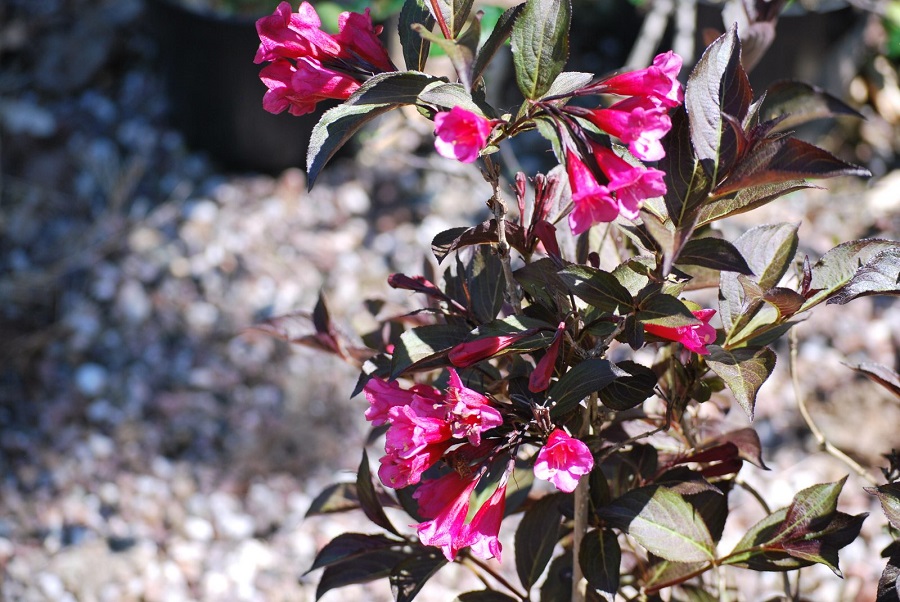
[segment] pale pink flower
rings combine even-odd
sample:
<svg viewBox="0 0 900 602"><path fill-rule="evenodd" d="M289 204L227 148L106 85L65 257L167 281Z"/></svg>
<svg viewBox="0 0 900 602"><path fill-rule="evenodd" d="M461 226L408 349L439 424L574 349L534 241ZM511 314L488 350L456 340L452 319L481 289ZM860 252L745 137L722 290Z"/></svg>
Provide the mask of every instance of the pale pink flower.
<svg viewBox="0 0 900 602"><path fill-rule="evenodd" d="M435 146L437 153L444 157L458 160L465 163L474 162L485 145L495 122L456 105L448 112L439 112L434 116L435 128Z"/></svg>
<svg viewBox="0 0 900 602"><path fill-rule="evenodd" d="M622 73L602 81L598 87L599 92L628 96L653 96L669 108L679 105L683 98L683 89L677 78L682 65L681 57L671 51L655 56L651 66L645 69Z"/></svg>
<svg viewBox="0 0 900 602"><path fill-rule="evenodd" d="M481 433L502 424L503 418L499 411L491 405L487 397L469 388L465 387L455 370L449 368L450 378L450 385L447 390L445 399L450 409L450 426L453 436L457 438L466 438L474 446L479 446L481 442Z"/></svg>
<svg viewBox="0 0 900 602"><path fill-rule="evenodd" d="M581 441L570 436L563 429L557 428L549 435L546 443L539 452L534 467L535 478L551 481L562 492L570 492L574 491L580 478L589 473L593 467L593 458L588 446Z"/></svg>
<svg viewBox="0 0 900 602"><path fill-rule="evenodd" d="M716 311L712 309L701 309L691 313L702 322L701 323L675 327L670 327L648 324L644 324L644 330L648 333L661 338L681 343L687 349L700 355L708 355L707 345L715 342L717 334L715 328L709 325L709 322Z"/></svg>
<svg viewBox="0 0 900 602"><path fill-rule="evenodd" d="M618 203L612 196L608 188L600 184L594 175L577 153L569 151L566 156L566 165L574 207L568 218L570 227L573 233L577 235L587 230L595 223L614 221L619 213Z"/></svg>
<svg viewBox="0 0 900 602"><path fill-rule="evenodd" d="M639 159L647 161L658 161L666 155L660 140L671 130L672 123L665 106L655 97L631 97L616 103L608 108L595 109L587 116L589 120L602 130L618 138L627 145L632 154Z"/></svg>
<svg viewBox="0 0 900 602"><path fill-rule="evenodd" d="M268 89L263 98L263 106L266 111L276 114L288 109L291 114L298 116L312 112L319 101L327 99L346 99L359 88L359 84L352 78L325 68L311 59L298 60L295 64L285 59L279 59L261 69L260 78Z"/></svg>

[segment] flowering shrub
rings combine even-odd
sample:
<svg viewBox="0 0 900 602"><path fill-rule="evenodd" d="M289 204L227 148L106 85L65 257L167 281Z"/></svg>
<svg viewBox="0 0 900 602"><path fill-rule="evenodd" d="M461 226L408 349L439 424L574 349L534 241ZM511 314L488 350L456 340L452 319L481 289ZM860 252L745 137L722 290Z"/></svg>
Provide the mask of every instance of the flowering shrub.
<svg viewBox="0 0 900 602"><path fill-rule="evenodd" d="M313 503L311 515L359 507L385 534L344 533L322 548L311 569L324 568L317 595L348 584L388 577L397 600L412 600L430 576L448 562L465 561L490 588L460 595L463 601L530 600L537 585L544 600L646 598L674 586L705 600L703 574L724 567L790 572L818 562L838 573L838 551L856 537L866 515L851 516L836 510L844 480L800 490L789 507L770 512L729 551L718 550L732 489L746 463L762 468L760 441L753 428L722 432L720 423L705 423L696 407L725 389L752 419L758 391L775 366L771 345L815 306L875 294L897 294L900 244L882 239L841 244L816 261L797 256L797 224L754 227L732 243L715 235L714 223L810 185L806 180L868 173L792 136L784 126L853 110L818 89L785 82L754 99L742 61L736 26L711 43L682 88L680 56L666 51L647 68L606 77L564 71L571 8L564 0L530 0L507 11L481 46L480 21L468 2L407 0L400 15L399 37L406 71L394 68L367 13L342 14L339 35L323 33L313 7L304 2L294 14L287 2L258 23L265 109L303 114L327 97L345 101L323 114L312 136L307 165L310 187L332 154L372 118L409 104L434 121L435 150L446 159L479 164L494 193L487 201L492 220L440 233L431 245L438 262L456 256L439 285L421 276L393 274L388 285L424 295L430 323L406 329L402 318L366 337L366 349L337 334L322 300L313 315L314 333L300 341L356 362L363 368L357 391L369 402L366 417L385 441L375 481L364 450L356 484L334 484ZM559 164L547 174L518 174L512 187L518 211L510 217L495 153L500 145L530 129L545 137ZM485 102L485 67L508 38L512 43L516 81L525 101L511 112L499 111ZM524 513L515 535L515 567L521 584L512 584L485 560L501 560L502 520L513 513ZM457 71L458 82L425 72L431 43L443 48ZM682 296L700 288L718 288L718 308L700 308ZM620 255L614 263L599 254L598 224L616 239ZM888 509L900 504L897 487L889 484L873 489ZM384 508L406 512L414 532L396 527ZM671 443L659 449L648 442L652 434L666 432ZM638 362L633 350L655 350L649 365ZM896 574L889 566L883 581L890 589Z"/></svg>

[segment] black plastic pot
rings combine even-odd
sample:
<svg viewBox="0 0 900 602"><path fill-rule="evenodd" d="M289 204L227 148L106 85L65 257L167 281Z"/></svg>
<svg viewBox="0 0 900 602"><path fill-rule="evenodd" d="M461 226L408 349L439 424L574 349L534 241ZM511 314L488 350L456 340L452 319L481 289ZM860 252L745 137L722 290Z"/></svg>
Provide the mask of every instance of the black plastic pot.
<svg viewBox="0 0 900 602"><path fill-rule="evenodd" d="M243 171L249 170L276 173L288 167L303 167L310 133L322 112L296 117L288 114L272 115L262 109L262 98L266 88L259 79L260 66L252 62L259 43L255 28L255 19L197 12L180 5L176 0L147 0L147 22L158 42L158 50L170 102L170 113L173 124L182 131L189 147L207 152L225 168Z"/></svg>

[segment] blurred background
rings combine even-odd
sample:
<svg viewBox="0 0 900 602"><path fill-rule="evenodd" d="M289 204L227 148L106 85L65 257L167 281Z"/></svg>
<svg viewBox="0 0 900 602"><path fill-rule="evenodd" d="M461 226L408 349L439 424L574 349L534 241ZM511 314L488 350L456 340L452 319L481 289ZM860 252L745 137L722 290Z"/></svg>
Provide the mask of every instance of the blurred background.
<svg viewBox="0 0 900 602"><path fill-rule="evenodd" d="M395 315L415 307L416 300L385 285L390 272L422 273L434 234L482 218L489 193L476 170L433 156L430 121L396 110L367 131L323 172L313 192L307 192L304 168L307 136L316 119L268 115L262 110L254 22L277 4L265 0L0 0L0 598L19 601L313 600L317 574L303 576L317 549L337 533L372 528L353 513L303 521L311 500L327 482L353 476L366 435L362 399L349 399L357 374L334 358L290 346L251 327L269 317L311 310L323 290L336 322L361 333L375 324L373 311ZM812 0L793 3L778 22L775 42L750 77L757 94L778 78L796 77L823 87L861 112L866 120L830 120L802 134L875 175L871 182L845 179L793 195L724 227L729 237L759 222L801 221L801 250L814 259L841 241L861 237L897 238L900 231L900 86L900 2ZM827 306L800 327L802 375L815 415L832 441L870 467L885 464L880 455L900 446L900 405L879 388L856 376L842 362L874 361L898 369L900 307L892 299L866 298L842 307ZM604 73L624 66L643 67L658 49L676 47L692 65L710 29L723 30L721 5L683 1L576 0L570 69ZM775 508L786 504L798 489L848 472L833 460L817 454L796 412L783 361L759 397L756 422L772 472L747 474ZM811 568L803 585L820 600L870 600L881 569L882 518L852 475L842 502L847 513L874 510L859 541L842 557L845 581ZM425 600L451 600L459 578L444 570L420 595ZM325 599L390 600L387 582L326 595ZM516 161L529 169L541 164L546 148L527 136L514 147ZM373 15L392 34L400 2L375 0ZM508 61L500 61L487 86L514 90ZM345 7L362 11L364 3L315 3L327 24ZM758 599L781 584L754 583L747 599ZM734 519L736 530L759 518L749 512ZM493 102L512 108L519 100L500 94ZM505 6L484 6L486 23Z"/></svg>

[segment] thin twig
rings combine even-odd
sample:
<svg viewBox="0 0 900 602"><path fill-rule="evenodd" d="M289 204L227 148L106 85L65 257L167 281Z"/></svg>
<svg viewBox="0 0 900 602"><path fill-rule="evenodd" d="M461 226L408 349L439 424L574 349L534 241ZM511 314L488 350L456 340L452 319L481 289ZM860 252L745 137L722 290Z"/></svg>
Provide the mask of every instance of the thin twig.
<svg viewBox="0 0 900 602"><path fill-rule="evenodd" d="M449 40L453 39L453 35L448 26L439 5L438 0L430 0L431 7L435 18L438 23L444 38Z"/></svg>
<svg viewBox="0 0 900 602"><path fill-rule="evenodd" d="M827 440L824 434L815 423L807 407L805 399L802 393L797 370L797 340L796 329L792 329L789 338L790 350L789 359L790 369L794 394L800 413L817 442L819 449L828 453L848 466L862 478L875 486L879 484L878 480L862 466Z"/></svg>
<svg viewBox="0 0 900 602"><path fill-rule="evenodd" d="M574 496L573 559L572 587L571 598L572 602L584 602L586 591L586 583L579 559L579 553L582 541L587 530L588 524L589 479L585 476L580 479L575 489ZM596 391L590 395L584 410L584 422L578 435L583 436L592 434L593 429L594 409L597 405L598 395Z"/></svg>
<svg viewBox="0 0 900 602"><path fill-rule="evenodd" d="M521 300L511 266L510 253L510 247L506 238L506 221L507 207L500 190L500 167L493 162L489 156L485 156L484 160L486 165L485 178L492 186L493 194L488 204L494 215L497 224L498 240L498 252L506 282L508 302L512 305L514 312L519 315L522 311Z"/></svg>

